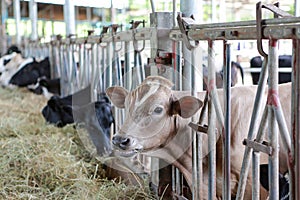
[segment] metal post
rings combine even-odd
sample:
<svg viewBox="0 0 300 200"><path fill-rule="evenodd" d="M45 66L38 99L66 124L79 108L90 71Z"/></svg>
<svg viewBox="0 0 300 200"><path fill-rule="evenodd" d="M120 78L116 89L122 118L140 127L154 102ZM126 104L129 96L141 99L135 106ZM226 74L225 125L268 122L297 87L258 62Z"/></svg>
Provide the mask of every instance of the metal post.
<svg viewBox="0 0 300 200"><path fill-rule="evenodd" d="M8 13L7 10L7 6L6 1L1 1L1 15L0 32L0 37L1 35L0 42L0 52L1 56L6 50L7 48L7 44L6 27L6 21Z"/></svg>
<svg viewBox="0 0 300 200"><path fill-rule="evenodd" d="M37 14L38 10L36 1L34 0L30 0L29 4L29 8L31 24L31 40L32 40L36 41L38 38L38 29L37 18L38 18Z"/></svg>
<svg viewBox="0 0 300 200"><path fill-rule="evenodd" d="M216 152L215 148L216 142L216 137L215 133L216 127L216 116L215 107L212 100L215 97L211 97L208 104L208 122L209 126L208 129L208 135L209 157L209 172L208 179L209 183L208 188L208 199L215 199L216 195ZM209 82L208 89L207 89L209 93L215 89L215 58L214 45L214 41L210 40L208 42L208 84Z"/></svg>
<svg viewBox="0 0 300 200"><path fill-rule="evenodd" d="M129 90L131 89L132 75L132 70L130 66L130 42L125 42L124 45L125 45L124 49L125 47L124 64L124 84L125 88Z"/></svg>
<svg viewBox="0 0 300 200"><path fill-rule="evenodd" d="M223 198L229 200L231 199L231 187L230 183L231 177L230 157L231 127L230 128L231 120L231 68L231 61L230 56L231 58L230 50L231 52L230 46L231 45L225 42L224 48L226 64L225 76L226 84L224 84L225 96L225 123L224 125L225 131L223 143L223 161L224 165L223 170Z"/></svg>
<svg viewBox="0 0 300 200"><path fill-rule="evenodd" d="M300 4L299 0L295 0L295 4L294 2L295 6L294 5L295 10L295 13L294 13L296 17L299 17L300 15Z"/></svg>
<svg viewBox="0 0 300 200"><path fill-rule="evenodd" d="M294 176L289 176L292 178L291 183L294 184L294 189L290 184L290 191L294 191L294 193L289 193L293 195L289 197L295 199L300 199L300 144L300 117L299 113L300 101L300 50L300 40L295 40L293 42L293 77L292 98L292 110L294 111L292 114L292 135L294 151L293 153L294 163L295 167L293 172Z"/></svg>
<svg viewBox="0 0 300 200"><path fill-rule="evenodd" d="M66 35L76 34L75 16L75 7L72 0L65 0L64 9L64 18L66 26Z"/></svg>
<svg viewBox="0 0 300 200"><path fill-rule="evenodd" d="M21 45L21 38L20 27L19 29L20 25L21 18L20 5L20 0L14 0L14 16L15 20L16 34L16 39L15 43L19 46Z"/></svg>
<svg viewBox="0 0 300 200"><path fill-rule="evenodd" d="M191 86L189 82L191 75L191 67L192 69L191 60L191 53L184 44L182 48L182 49L184 61L183 76L184 77L186 81L183 82L183 89L186 90L190 90L190 89L195 86ZM180 0L180 10L183 16L187 16L188 17L192 15L193 15L196 21L199 20L199 10L200 6L198 5L198 1L194 0L184 1L186 0ZM197 80L201 80L200 76L199 78L198 76Z"/></svg>
<svg viewBox="0 0 300 200"><path fill-rule="evenodd" d="M269 158L269 198L273 200L278 199L279 189L278 180L279 167L278 154L279 150L278 143L278 130L275 118L275 113L274 109L277 105L272 99L277 97L278 91L278 65L277 44L277 40L273 39L270 39L269 44L269 57L270 61L268 73L269 73L269 77L268 86L269 84L268 93L268 133L270 144L272 148L272 154Z"/></svg>

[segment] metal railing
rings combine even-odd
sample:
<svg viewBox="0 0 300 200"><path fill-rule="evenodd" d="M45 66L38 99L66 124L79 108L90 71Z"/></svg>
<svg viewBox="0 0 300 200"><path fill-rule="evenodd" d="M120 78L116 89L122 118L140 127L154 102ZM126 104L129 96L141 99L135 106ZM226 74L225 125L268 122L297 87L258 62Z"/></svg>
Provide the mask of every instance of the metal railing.
<svg viewBox="0 0 300 200"><path fill-rule="evenodd" d="M223 163L224 168L223 179L223 189L222 198L231 200L230 171L230 124L231 120L230 111L231 98L230 87L230 40L257 40L258 52L265 58L260 73L260 77L248 131L248 136L244 142L246 144L244 156L236 199L243 199L250 166L250 159L253 158L252 165L253 188L252 199L259 199L259 152L270 154L270 199L278 199L278 148L278 132L284 144L284 148L288 151L290 176L291 184L290 189L293 193L293 199L299 199L300 185L299 163L300 155L299 143L300 127L298 107L300 103L299 92L300 85L299 77L300 63L299 58L300 18L291 16L282 11L275 5L257 3L257 19L253 21L207 24L196 24L189 18L177 17L178 27L162 30L156 27L144 28L133 27L130 31L117 31L118 26L105 27L100 36L90 35L85 38L77 38L73 36L65 39L57 38L51 41L47 46L52 65L52 78L60 77L62 82L62 96L75 92L88 84L92 85L92 99L96 101L97 95L113 84L118 84L130 90L148 75L157 73L150 70L148 74L140 60L142 51L149 45L151 49L150 58L150 65L154 63L158 50L158 32L167 31L172 42L172 64L174 71L172 78L175 82L175 89L182 89L183 79L181 72L182 45L185 45L191 52L191 60L193 71L198 65L194 64L195 58L194 52L199 40L208 42L208 53L209 83L207 88L208 127L204 126L205 110L201 113L199 121L191 126L197 128L193 133L193 199L214 199L216 195L216 153L213 149L220 138L223 142ZM272 101L267 103L263 112L263 94L266 89L267 76L269 79L268 96L279 103L277 79L278 67L277 42L280 38L293 40L293 73L292 124L285 124L280 104L273 105ZM216 40L222 40L224 48L224 61L225 77L224 102L220 102L218 96L215 84L215 49L214 44ZM207 131L211 150L209 154L208 188L209 192L207 198L201 191L205 185L202 181L204 172L202 160L202 134L199 129ZM182 176L177 169L173 169L172 189L178 196L182 196ZM261 20L261 13L263 8L270 10L279 18ZM115 115L117 126L122 124L124 117L123 111L115 110ZM268 133L270 142L267 147L262 143L264 134L263 130L268 125L269 129ZM269 40L269 51L267 55L262 48L262 40ZM191 72L190 85L195 86L195 72ZM223 132L216 132L217 122L221 125ZM121 66L120 57L123 52L124 67ZM195 96L198 92L192 88L191 94ZM289 135L288 126L292 127L292 134ZM262 149L272 149L272 153ZM277 123L279 127L279 133L276 128ZM220 106L225 104L225 110Z"/></svg>

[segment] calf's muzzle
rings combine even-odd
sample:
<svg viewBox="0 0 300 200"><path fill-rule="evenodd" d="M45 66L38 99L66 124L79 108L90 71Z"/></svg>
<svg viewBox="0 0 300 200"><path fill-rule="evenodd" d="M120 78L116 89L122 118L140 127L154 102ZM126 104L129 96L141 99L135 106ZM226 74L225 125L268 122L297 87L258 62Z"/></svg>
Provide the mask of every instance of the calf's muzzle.
<svg viewBox="0 0 300 200"><path fill-rule="evenodd" d="M113 145L114 145L123 150L126 150L131 144L131 139L129 137L119 136L121 135L116 135L112 138L112 141Z"/></svg>

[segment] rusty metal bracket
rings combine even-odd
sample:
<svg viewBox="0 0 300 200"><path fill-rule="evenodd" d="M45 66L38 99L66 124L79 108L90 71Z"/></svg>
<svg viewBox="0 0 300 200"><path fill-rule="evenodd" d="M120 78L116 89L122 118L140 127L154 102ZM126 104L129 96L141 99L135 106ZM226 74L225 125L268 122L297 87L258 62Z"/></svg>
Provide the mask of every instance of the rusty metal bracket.
<svg viewBox="0 0 300 200"><path fill-rule="evenodd" d="M270 155L268 156L272 156L273 151L271 146L269 146L268 142L264 141L261 143L247 139L244 139L243 144L243 145L248 146L248 147L253 149L256 152L260 152Z"/></svg>
<svg viewBox="0 0 300 200"><path fill-rule="evenodd" d="M195 45L193 45L191 44L189 39L188 38L187 34L186 25L194 24L194 20L192 18L182 17L181 18L180 13L177 17L177 20L180 31L182 35L183 42L184 42L187 48L187 49L191 50L195 48L199 45L199 41L195 41Z"/></svg>
<svg viewBox="0 0 300 200"><path fill-rule="evenodd" d="M145 20L139 21L137 21L131 20L130 23L132 26L131 25L130 29L136 29L140 24L144 24L143 25L144 28L145 26L146 21Z"/></svg>

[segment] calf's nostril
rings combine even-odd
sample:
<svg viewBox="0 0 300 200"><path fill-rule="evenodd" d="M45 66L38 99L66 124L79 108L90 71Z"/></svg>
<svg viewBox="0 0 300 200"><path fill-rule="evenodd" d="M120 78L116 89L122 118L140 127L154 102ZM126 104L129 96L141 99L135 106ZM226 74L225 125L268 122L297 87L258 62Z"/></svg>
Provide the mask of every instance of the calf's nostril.
<svg viewBox="0 0 300 200"><path fill-rule="evenodd" d="M131 142L130 138L126 137L118 136L114 136L112 139L112 143L117 146L123 149L124 149L128 146L129 146Z"/></svg>
<svg viewBox="0 0 300 200"><path fill-rule="evenodd" d="M121 145L126 146L129 144L130 144L130 138L123 138L121 144Z"/></svg>

